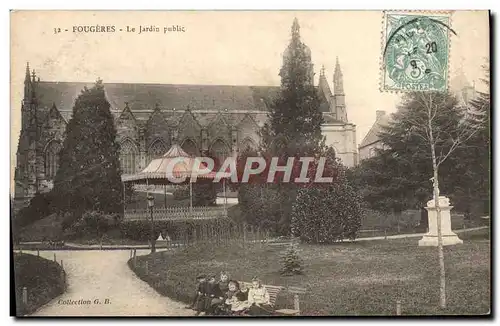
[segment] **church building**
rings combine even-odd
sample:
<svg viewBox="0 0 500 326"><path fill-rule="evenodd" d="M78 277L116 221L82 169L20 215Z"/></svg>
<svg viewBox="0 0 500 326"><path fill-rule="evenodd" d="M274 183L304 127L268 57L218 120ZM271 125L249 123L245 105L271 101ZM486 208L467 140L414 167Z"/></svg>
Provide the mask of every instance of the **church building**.
<svg viewBox="0 0 500 326"><path fill-rule="evenodd" d="M122 83L104 83L105 92L115 123L118 141L121 146L120 161L123 174L132 174L140 171L154 158L163 155L175 141L188 153L194 155L210 154L220 158L234 156L247 147L257 148L260 140L259 131L267 119L271 103L280 90L279 86L188 85L172 84ZM58 155L62 145L66 126L71 116L75 100L85 86L92 87L93 83L56 81L42 81L27 64L24 83L24 97L21 107L21 131L17 150L15 176L15 199L31 198L36 192L50 189L59 164ZM323 68L320 73L317 89L322 102L321 109L324 119L322 129L327 145L333 146L337 156L347 166L351 167L357 164L356 126L348 121L341 67L337 58L333 80L333 93ZM295 19L292 29L299 29L298 23Z"/></svg>

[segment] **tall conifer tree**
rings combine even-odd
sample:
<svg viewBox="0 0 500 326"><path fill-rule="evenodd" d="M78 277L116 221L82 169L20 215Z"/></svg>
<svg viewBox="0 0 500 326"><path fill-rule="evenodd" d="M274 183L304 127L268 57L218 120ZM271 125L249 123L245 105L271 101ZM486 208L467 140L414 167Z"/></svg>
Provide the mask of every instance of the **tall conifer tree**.
<svg viewBox="0 0 500 326"><path fill-rule="evenodd" d="M292 26L292 38L283 56L283 64L280 71L281 81L281 91L273 103L269 116L269 122L263 130L263 142L268 152L288 157L297 155L302 156L309 156L319 153L323 142L323 137L321 133L321 126L323 119L320 109L320 101L317 91L314 86L314 73L310 50L300 39L300 27L297 19L295 19Z"/></svg>
<svg viewBox="0 0 500 326"><path fill-rule="evenodd" d="M294 20L291 30L291 40L283 55L283 64L280 71L281 83L281 89L271 108L268 121L262 130L264 151L268 157L278 157L282 158L280 165L285 164L288 157L295 157L297 162L299 157L319 155L323 149L324 141L321 131L321 126L323 118L320 108L320 100L314 84L314 75L310 49L300 39L300 27L297 19ZM291 220L291 210L296 198L297 188L294 184L284 183L277 179L277 184L265 187L267 192L275 192L274 196L268 193L268 198L278 199L280 205L267 205L275 208L266 213L275 220L276 233L286 235L290 234Z"/></svg>
<svg viewBox="0 0 500 326"><path fill-rule="evenodd" d="M102 81L98 80L92 88L85 87L75 102L72 116L66 128L66 134L60 156L60 166L55 177L53 193L54 193L59 211L70 212L77 218L85 211L93 210L108 213L123 213L123 186L121 180L121 173L119 161L119 145L116 141L116 130L110 110L110 105L106 98Z"/></svg>

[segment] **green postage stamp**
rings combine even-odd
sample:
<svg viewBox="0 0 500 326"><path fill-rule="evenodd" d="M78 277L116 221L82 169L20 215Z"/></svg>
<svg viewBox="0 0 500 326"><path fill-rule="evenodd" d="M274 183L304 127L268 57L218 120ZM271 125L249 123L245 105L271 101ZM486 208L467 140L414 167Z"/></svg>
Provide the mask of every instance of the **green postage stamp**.
<svg viewBox="0 0 500 326"><path fill-rule="evenodd" d="M423 12L410 13L400 12L384 12L384 24L382 48L382 80L381 87L383 91L447 91L448 85L448 72L450 35L455 33L450 26L450 13L439 14L435 13L428 15Z"/></svg>

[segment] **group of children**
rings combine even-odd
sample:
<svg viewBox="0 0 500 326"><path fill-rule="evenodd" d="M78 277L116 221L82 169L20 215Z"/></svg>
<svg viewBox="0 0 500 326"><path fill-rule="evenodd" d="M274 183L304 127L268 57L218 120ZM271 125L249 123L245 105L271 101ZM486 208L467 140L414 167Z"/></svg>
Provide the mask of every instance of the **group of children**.
<svg viewBox="0 0 500 326"><path fill-rule="evenodd" d="M197 289L191 305L185 308L195 309L197 315L203 312L207 315L270 315L273 310L270 304L270 299L269 294L258 278L252 278L252 287L248 290L244 284L241 284L237 281L229 279L229 275L225 272L221 272L218 283L214 274L197 276Z"/></svg>

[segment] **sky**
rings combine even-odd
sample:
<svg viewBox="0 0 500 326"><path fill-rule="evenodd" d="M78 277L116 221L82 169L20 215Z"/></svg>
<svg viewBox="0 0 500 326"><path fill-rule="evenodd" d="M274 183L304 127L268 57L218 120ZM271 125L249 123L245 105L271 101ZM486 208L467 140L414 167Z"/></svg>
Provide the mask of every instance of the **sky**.
<svg viewBox="0 0 500 326"><path fill-rule="evenodd" d="M357 144L361 142L375 120L376 110L395 111L400 94L380 92L383 12L377 11L204 11L19 11L11 13L11 180L13 175L20 125L20 112L26 62L43 81L80 81L91 82L99 78L106 82L241 85L280 85L278 73L282 63L282 54L290 39L290 30L294 17L299 20L302 41L310 48L317 80L322 64L332 89L333 72L337 56L343 73L345 97L348 118L357 128ZM489 20L487 11L457 11L452 14L451 26L458 34L451 37L450 58L450 70L452 75L461 70L469 82L481 89L480 79L484 74L480 66L489 60ZM73 33L74 26L97 26L115 26L116 33ZM160 32L138 33L139 27L159 27ZM164 27L183 26L184 32L164 32ZM136 28L136 32L126 32L127 27Z"/></svg>

